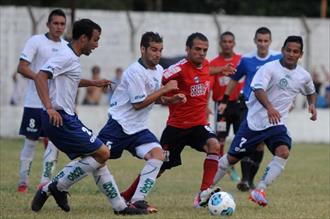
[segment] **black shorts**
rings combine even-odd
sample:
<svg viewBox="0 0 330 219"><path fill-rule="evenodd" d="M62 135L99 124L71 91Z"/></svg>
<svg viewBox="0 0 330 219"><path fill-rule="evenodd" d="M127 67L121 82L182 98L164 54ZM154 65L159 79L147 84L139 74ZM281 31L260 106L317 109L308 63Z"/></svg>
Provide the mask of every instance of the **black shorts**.
<svg viewBox="0 0 330 219"><path fill-rule="evenodd" d="M162 170L169 169L173 167L181 165L181 152L185 146L189 146L200 152L204 152L204 145L206 145L207 140L211 138L217 138L214 132L209 126L205 126L201 125L202 126L195 126L190 128L184 129L178 128L171 126L167 126L163 132L161 138L160 142L164 150L169 152L169 156L167 160L165 160L161 168Z"/></svg>
<svg viewBox="0 0 330 219"><path fill-rule="evenodd" d="M231 124L233 127L234 135L237 132L243 116L242 113L242 106L240 102L234 101L229 101L227 105L227 107L224 113L222 114L217 114L217 121L215 129L216 129L217 137L220 138L226 138L228 135L230 130Z"/></svg>

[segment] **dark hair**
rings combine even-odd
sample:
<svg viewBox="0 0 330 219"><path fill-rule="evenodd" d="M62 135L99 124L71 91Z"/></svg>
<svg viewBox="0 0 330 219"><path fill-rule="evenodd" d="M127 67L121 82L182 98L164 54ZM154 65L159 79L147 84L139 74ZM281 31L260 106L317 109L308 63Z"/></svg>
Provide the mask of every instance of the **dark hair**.
<svg viewBox="0 0 330 219"><path fill-rule="evenodd" d="M193 44L193 40L196 39L198 39L202 41L208 41L207 37L203 34L198 32L196 32L194 33L189 36L188 37L186 41L186 46L190 48L192 48Z"/></svg>
<svg viewBox="0 0 330 219"><path fill-rule="evenodd" d="M96 66L93 66L91 70L92 70L92 74L96 73L100 73L101 70L99 66L95 65Z"/></svg>
<svg viewBox="0 0 330 219"><path fill-rule="evenodd" d="M150 46L150 42L161 43L163 42L163 40L161 36L157 33L149 31L150 32L146 32L142 35L140 45L141 46L145 47L143 48L148 48Z"/></svg>
<svg viewBox="0 0 330 219"><path fill-rule="evenodd" d="M258 34L269 34L271 38L271 32L269 28L265 27L261 27L257 29L255 33L255 39L257 35Z"/></svg>
<svg viewBox="0 0 330 219"><path fill-rule="evenodd" d="M301 45L301 51L303 51L303 40L301 36L297 36L291 35L293 36L288 36L285 41L282 48L283 48L288 44L286 43L293 42L297 43Z"/></svg>
<svg viewBox="0 0 330 219"><path fill-rule="evenodd" d="M61 16L65 18L66 21L66 16L63 10L59 9L55 9L51 11L48 17L48 23L50 23L54 15L55 16Z"/></svg>
<svg viewBox="0 0 330 219"><path fill-rule="evenodd" d="M227 31L223 32L220 36L220 41L223 40L223 37L229 35L227 36L232 36L235 41L235 37L233 33L229 31Z"/></svg>
<svg viewBox="0 0 330 219"><path fill-rule="evenodd" d="M72 39L75 40L79 39L79 37L85 34L89 40L90 39L92 38L93 32L94 29L100 32L101 32L101 27L97 24L92 21L93 20L87 19L81 19L73 23Z"/></svg>

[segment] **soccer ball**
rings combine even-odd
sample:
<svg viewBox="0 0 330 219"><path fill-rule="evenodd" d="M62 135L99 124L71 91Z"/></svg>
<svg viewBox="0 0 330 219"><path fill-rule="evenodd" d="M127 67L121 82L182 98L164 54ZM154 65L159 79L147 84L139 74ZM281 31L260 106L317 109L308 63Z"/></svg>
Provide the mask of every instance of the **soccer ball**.
<svg viewBox="0 0 330 219"><path fill-rule="evenodd" d="M233 198L229 193L221 191L222 192L217 192L213 194L210 198L208 202L208 208L211 215L220 216L230 216L234 213L236 206L236 205Z"/></svg>

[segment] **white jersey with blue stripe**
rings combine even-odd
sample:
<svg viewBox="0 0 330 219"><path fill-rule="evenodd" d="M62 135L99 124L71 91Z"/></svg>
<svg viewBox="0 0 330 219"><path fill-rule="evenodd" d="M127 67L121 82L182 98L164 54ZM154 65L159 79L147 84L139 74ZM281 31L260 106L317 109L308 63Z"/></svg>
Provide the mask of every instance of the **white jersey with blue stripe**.
<svg viewBox="0 0 330 219"><path fill-rule="evenodd" d="M253 78L258 69L265 64L271 61L280 59L282 56L280 52L269 50L268 54L266 57L262 58L258 56L257 51L243 55L237 67L237 71L232 77L233 80L238 81L245 76L245 83L243 89L243 93L246 101L249 97L252 90L251 91L250 85Z"/></svg>
<svg viewBox="0 0 330 219"><path fill-rule="evenodd" d="M163 72L163 68L159 65L156 66L156 69L149 69L142 65L141 59L131 65L124 71L122 79L120 83L115 90L112 97L109 110L109 114L121 125L123 129L126 134L133 134L147 128L147 120L149 112L152 108L153 104L139 110L135 110L132 104L136 103L143 102L146 97L152 93L160 89L162 76Z"/></svg>
<svg viewBox="0 0 330 219"><path fill-rule="evenodd" d="M297 65L296 68L291 70L283 67L279 60L275 60L266 64L259 69L255 75L251 83L251 87L253 90L260 89L266 91L268 99L276 110L280 113L281 117L280 121L278 125L285 124L285 120L288 116L289 110L294 100L298 94L309 95L315 93L315 88L310 75L303 67ZM257 99L253 91L247 103L248 111L247 118L249 129L256 131L263 130L275 125L269 123L267 111Z"/></svg>
<svg viewBox="0 0 330 219"><path fill-rule="evenodd" d="M67 42L62 39L60 41L56 42L48 38L46 34L42 34L38 35L33 35L26 43L22 52L20 56L20 59L24 60L30 63L29 67L33 72L38 73L40 69L50 57L55 56L60 51L62 47L66 46ZM42 108L43 106L40 100L33 80L29 80L27 89L25 97L24 106L31 108Z"/></svg>

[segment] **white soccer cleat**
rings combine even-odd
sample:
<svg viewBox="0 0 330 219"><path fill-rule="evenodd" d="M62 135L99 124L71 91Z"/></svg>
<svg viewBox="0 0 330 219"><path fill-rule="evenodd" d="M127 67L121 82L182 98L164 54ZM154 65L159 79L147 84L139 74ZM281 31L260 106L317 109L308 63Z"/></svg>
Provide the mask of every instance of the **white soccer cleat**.
<svg viewBox="0 0 330 219"><path fill-rule="evenodd" d="M199 201L198 206L201 207L206 207L208 204L208 202L210 198L214 193L222 191L220 187L215 187L213 188L209 188L200 192L199 195ZM197 203L195 205L196 200L196 198L194 204L197 209L199 207L196 207Z"/></svg>

